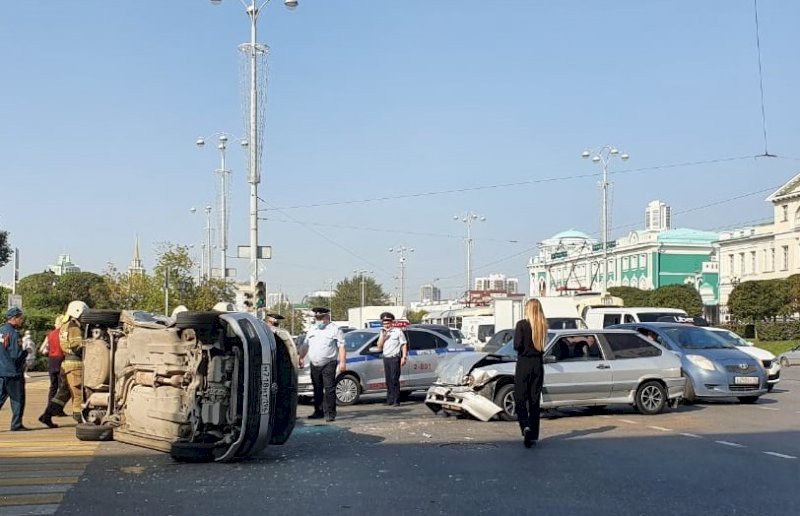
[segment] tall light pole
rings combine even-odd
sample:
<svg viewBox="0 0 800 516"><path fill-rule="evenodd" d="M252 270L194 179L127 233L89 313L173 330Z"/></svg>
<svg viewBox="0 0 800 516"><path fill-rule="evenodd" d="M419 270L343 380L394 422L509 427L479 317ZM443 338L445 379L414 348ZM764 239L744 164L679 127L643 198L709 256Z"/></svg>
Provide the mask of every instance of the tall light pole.
<svg viewBox="0 0 800 516"><path fill-rule="evenodd" d="M208 204L204 209L206 216L206 264L206 269L207 279L210 279L213 266L212 257L212 234L211 217L212 207Z"/></svg>
<svg viewBox="0 0 800 516"><path fill-rule="evenodd" d="M621 153L615 146L609 145L605 145L593 151L584 150L580 156L584 159L590 159L596 164L601 164L603 175L600 185L602 189L602 218L601 222L602 228L603 271L603 276L602 289L604 295L607 292L608 282L608 250L609 224L608 189L610 185L608 178L608 166L611 159L618 158L624 161L629 159L628 153Z"/></svg>
<svg viewBox="0 0 800 516"><path fill-rule="evenodd" d="M414 249L403 245L399 245L388 249L390 253L396 253L399 255L400 273L399 282L400 280L400 305L405 307L405 271L406 253L414 253Z"/></svg>
<svg viewBox="0 0 800 516"><path fill-rule="evenodd" d="M365 304L365 284L366 274L370 274L373 272L366 270L362 269L358 269L353 271L354 275L360 277L361 291L361 297L359 315L359 323L361 328L364 328L363 321L363 308Z"/></svg>
<svg viewBox="0 0 800 516"><path fill-rule="evenodd" d="M227 134L223 132L217 133L218 143L217 147L220 152L220 168L214 171L220 178L220 188L219 207L218 207L220 218L219 242L220 252L220 277L225 280L228 277L227 272L227 251L228 247L229 215L229 208L228 204L230 193L229 195L230 177L231 171L226 168L226 152L228 140ZM204 148L205 140L202 136L196 140L196 145L200 148ZM248 147L248 140L242 139L239 143L244 147Z"/></svg>
<svg viewBox="0 0 800 516"><path fill-rule="evenodd" d="M485 222L486 218L473 212L469 211L462 215L454 215L452 220L464 222L466 226L466 236L465 240L466 244L466 280L465 299L469 300L469 291L471 290L472 272L472 259L473 241L471 235L471 228L473 223L478 221Z"/></svg>
<svg viewBox="0 0 800 516"><path fill-rule="evenodd" d="M255 0L248 5L242 1L246 8L246 13L250 21L250 42L240 45L239 49L249 57L249 98L248 151L248 180L250 187L249 240L250 246L250 286L254 292L258 278L258 186L260 182L260 156L262 148L262 136L259 130L259 117L258 58L267 55L268 47L257 43L257 23L259 15L262 9L270 0L264 0L258 7ZM284 0L284 5L291 10L298 6L298 0ZM211 0L212 4L219 5L223 0Z"/></svg>

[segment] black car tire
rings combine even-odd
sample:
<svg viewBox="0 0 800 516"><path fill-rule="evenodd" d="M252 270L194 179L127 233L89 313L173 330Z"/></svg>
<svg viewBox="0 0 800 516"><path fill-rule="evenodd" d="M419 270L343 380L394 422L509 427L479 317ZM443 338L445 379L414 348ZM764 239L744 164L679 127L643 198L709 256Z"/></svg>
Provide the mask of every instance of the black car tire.
<svg viewBox="0 0 800 516"><path fill-rule="evenodd" d="M780 360L780 365L783 367L789 367L789 362L788 358L784 357L781 357Z"/></svg>
<svg viewBox="0 0 800 516"><path fill-rule="evenodd" d="M644 415L653 415L658 414L663 411L667 401L667 393L665 388L660 382L652 380L642 383L636 391L635 400L635 405L638 411Z"/></svg>
<svg viewBox="0 0 800 516"><path fill-rule="evenodd" d="M176 441L171 444L170 455L175 461L190 463L202 463L214 461L214 453L215 445L207 443L198 443L182 441Z"/></svg>
<svg viewBox="0 0 800 516"><path fill-rule="evenodd" d="M696 399L695 393L692 382L691 378L685 375L686 383L684 392L683 399L682 398L683 403L689 405L694 403Z"/></svg>
<svg viewBox="0 0 800 516"><path fill-rule="evenodd" d="M179 312L176 316L176 321L175 326L180 329L195 328L202 328L207 329L212 328L218 324L218 318L221 313L214 311L188 311L184 312Z"/></svg>
<svg viewBox="0 0 800 516"><path fill-rule="evenodd" d="M759 396L741 396L743 397L738 397L739 402L743 404L753 404L757 402L759 398Z"/></svg>
<svg viewBox="0 0 800 516"><path fill-rule="evenodd" d="M119 324L121 312L116 310L98 309L88 309L79 317L79 321L83 324L90 324L108 327L117 327Z"/></svg>
<svg viewBox="0 0 800 516"><path fill-rule="evenodd" d="M344 374L337 379L335 389L336 402L338 406L347 406L355 404L359 401L361 393L361 387L360 383L356 377L350 374ZM354 395L351 399L342 399L340 396L340 391L344 391L345 389L350 393Z"/></svg>
<svg viewBox="0 0 800 516"><path fill-rule="evenodd" d="M514 383L510 383L502 386L498 389L495 395L495 404L502 408L502 410L497 417L504 421L516 421L517 417L515 408L514 391Z"/></svg>
<svg viewBox="0 0 800 516"><path fill-rule="evenodd" d="M113 440L113 427L109 425L97 425L90 423L78 423L76 426L76 438L81 441L109 441Z"/></svg>

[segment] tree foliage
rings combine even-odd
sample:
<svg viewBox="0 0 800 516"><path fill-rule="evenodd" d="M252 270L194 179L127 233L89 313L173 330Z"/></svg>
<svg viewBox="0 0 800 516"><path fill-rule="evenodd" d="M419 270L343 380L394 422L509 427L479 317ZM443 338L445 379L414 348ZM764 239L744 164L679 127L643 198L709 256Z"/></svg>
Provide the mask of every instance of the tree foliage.
<svg viewBox="0 0 800 516"><path fill-rule="evenodd" d="M283 302L272 305L267 309L267 313L280 314L286 318L280 322L280 326L288 331L293 335L297 335L304 330L305 320L302 310L295 310L291 303Z"/></svg>
<svg viewBox="0 0 800 516"><path fill-rule="evenodd" d="M632 307L638 307L653 306L652 298L654 291L644 290L638 288L632 287L618 286L620 287L609 287L608 290L609 294L613 296L622 298L625 306Z"/></svg>
<svg viewBox="0 0 800 516"><path fill-rule="evenodd" d="M747 281L736 285L728 298L728 307L733 318L737 320L743 320L753 322L777 316L777 312L773 310L770 300L770 290L766 281Z"/></svg>
<svg viewBox="0 0 800 516"><path fill-rule="evenodd" d="M702 299L699 293L693 286L685 284L667 285L657 288L652 294L651 301L653 306L669 308L683 309L690 316L703 316L703 306Z"/></svg>
<svg viewBox="0 0 800 516"><path fill-rule="evenodd" d="M424 310L409 310L407 313L407 318L410 324L417 324L421 323L423 318L428 312Z"/></svg>
<svg viewBox="0 0 800 516"><path fill-rule="evenodd" d="M112 296L108 285L103 277L90 272L71 272L59 276L50 271L27 276L19 281L18 292L23 298L24 306L55 312L62 312L70 301L80 300L95 308L111 308Z"/></svg>
<svg viewBox="0 0 800 516"><path fill-rule="evenodd" d="M8 241L8 232L4 230L0 230L0 267L5 266L10 260L12 254L12 250L10 245Z"/></svg>

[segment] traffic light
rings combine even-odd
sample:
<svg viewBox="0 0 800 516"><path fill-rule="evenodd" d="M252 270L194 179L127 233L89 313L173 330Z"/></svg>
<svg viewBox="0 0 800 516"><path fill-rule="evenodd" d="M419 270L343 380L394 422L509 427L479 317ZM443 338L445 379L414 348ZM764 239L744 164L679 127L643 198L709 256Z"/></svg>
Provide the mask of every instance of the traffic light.
<svg viewBox="0 0 800 516"><path fill-rule="evenodd" d="M265 288L266 290L265 284L262 280L256 283L256 292L255 296L256 304L256 308L264 308L266 305L266 293Z"/></svg>
<svg viewBox="0 0 800 516"><path fill-rule="evenodd" d="M253 294L249 292L245 292L244 294L244 298L245 298L243 303L245 307L249 310L253 307Z"/></svg>

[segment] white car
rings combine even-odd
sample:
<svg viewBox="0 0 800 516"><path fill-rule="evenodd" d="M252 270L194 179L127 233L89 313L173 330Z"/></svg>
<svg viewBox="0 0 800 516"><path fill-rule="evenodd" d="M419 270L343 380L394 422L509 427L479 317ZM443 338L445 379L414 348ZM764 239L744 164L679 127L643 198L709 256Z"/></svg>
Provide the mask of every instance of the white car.
<svg viewBox="0 0 800 516"><path fill-rule="evenodd" d="M719 336L742 351L759 360L768 375L768 391L772 391L774 387L780 380L780 375L781 365L774 355L767 350L757 347L734 332L726 329L709 327L708 329L712 331Z"/></svg>

